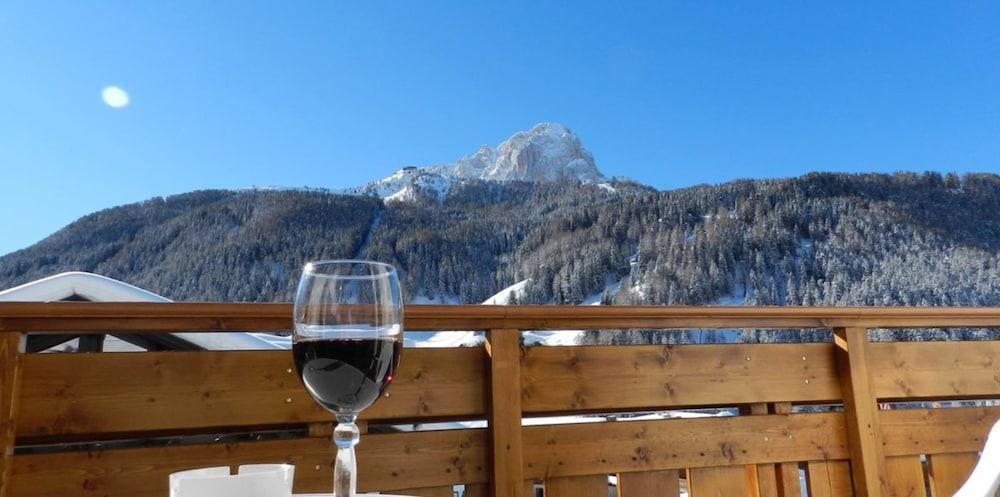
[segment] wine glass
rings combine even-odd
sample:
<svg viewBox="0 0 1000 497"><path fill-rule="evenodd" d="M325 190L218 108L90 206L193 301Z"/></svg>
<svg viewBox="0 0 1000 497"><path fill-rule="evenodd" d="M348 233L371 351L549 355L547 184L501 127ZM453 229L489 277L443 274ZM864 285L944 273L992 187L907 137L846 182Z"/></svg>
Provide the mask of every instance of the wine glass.
<svg viewBox="0 0 1000 497"><path fill-rule="evenodd" d="M355 260L329 260L308 263L303 269L294 304L293 352L299 375L306 389L316 402L334 414L338 423L332 436L337 449L334 471L334 496L339 497L354 497L356 493L356 466L354 446L358 443L360 435L355 421L359 413L378 399L392 380L398 363L402 340L402 301L396 270L390 265L376 262Z"/></svg>

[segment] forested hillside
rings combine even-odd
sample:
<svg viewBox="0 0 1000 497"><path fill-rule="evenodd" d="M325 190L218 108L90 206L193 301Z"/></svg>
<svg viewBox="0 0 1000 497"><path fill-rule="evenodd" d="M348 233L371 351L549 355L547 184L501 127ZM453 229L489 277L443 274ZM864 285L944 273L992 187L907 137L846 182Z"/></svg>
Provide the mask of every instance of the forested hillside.
<svg viewBox="0 0 1000 497"><path fill-rule="evenodd" d="M963 176L934 174L856 175L818 173L786 180L752 180L660 192L634 183L614 182L611 188L596 184L468 181L453 185L445 196L415 195L403 201L384 201L377 197L340 195L323 191L202 191L108 209L84 217L30 248L0 257L0 289L68 270L91 271L131 283L176 300L289 301L301 266L308 259L365 257L394 263L400 270L408 300L475 303L516 282L528 280L525 291L513 297L519 303L579 303L589 298L617 304L879 305L1000 305L1000 176L984 174Z"/></svg>

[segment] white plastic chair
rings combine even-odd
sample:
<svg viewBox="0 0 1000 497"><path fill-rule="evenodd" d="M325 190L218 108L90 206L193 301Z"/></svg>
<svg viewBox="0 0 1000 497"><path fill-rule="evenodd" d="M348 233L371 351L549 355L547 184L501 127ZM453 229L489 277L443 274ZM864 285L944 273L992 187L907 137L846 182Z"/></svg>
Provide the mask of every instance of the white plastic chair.
<svg viewBox="0 0 1000 497"><path fill-rule="evenodd" d="M991 430L979 460L968 480L953 497L993 497L1000 486L1000 421L998 421Z"/></svg>

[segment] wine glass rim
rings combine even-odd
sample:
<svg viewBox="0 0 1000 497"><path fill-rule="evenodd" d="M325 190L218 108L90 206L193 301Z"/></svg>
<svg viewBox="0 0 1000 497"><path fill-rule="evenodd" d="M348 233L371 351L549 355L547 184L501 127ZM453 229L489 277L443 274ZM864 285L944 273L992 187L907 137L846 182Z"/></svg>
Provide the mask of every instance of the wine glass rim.
<svg viewBox="0 0 1000 497"><path fill-rule="evenodd" d="M311 261L305 264L303 270L303 274L308 274L316 277L342 279L371 279L387 277L396 273L395 267L389 264L376 261L356 259L329 259L325 260ZM317 272L315 268L321 266L347 266L349 265L382 267L387 271L382 274L355 275L349 274L326 274L321 272Z"/></svg>

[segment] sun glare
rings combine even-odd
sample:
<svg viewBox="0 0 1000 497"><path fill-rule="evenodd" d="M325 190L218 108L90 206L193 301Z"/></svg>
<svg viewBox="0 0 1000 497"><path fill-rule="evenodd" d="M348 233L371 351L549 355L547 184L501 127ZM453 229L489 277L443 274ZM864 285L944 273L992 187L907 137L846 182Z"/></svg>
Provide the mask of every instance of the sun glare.
<svg viewBox="0 0 1000 497"><path fill-rule="evenodd" d="M103 101L109 106L116 109L126 107L129 102L129 96L124 90L116 86L110 86L103 89L102 96Z"/></svg>

